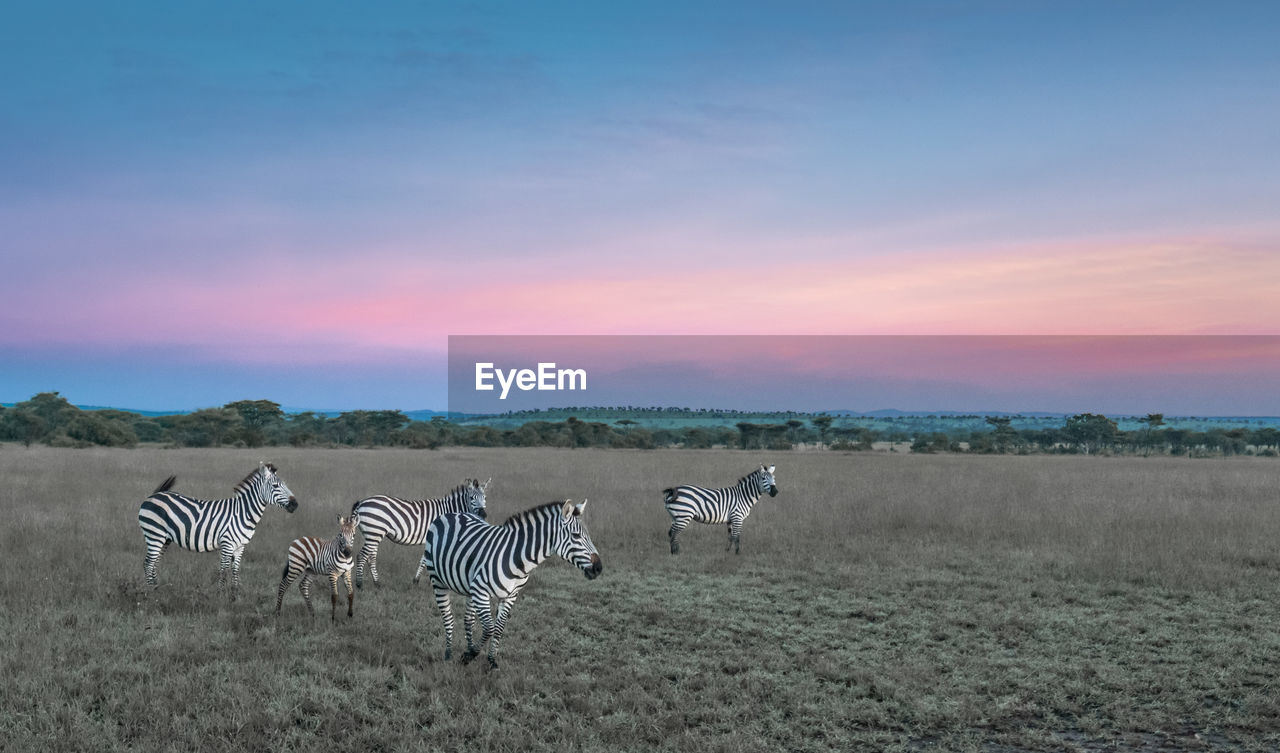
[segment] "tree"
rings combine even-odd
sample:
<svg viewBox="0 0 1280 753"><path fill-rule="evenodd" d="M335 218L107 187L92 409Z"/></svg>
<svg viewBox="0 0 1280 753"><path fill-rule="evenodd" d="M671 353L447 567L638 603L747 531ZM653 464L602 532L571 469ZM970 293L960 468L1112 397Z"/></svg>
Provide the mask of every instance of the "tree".
<svg viewBox="0 0 1280 753"><path fill-rule="evenodd" d="M827 434L831 426L834 419L829 415L824 414L813 417L810 421L819 432L820 440L824 445L827 441Z"/></svg>
<svg viewBox="0 0 1280 753"><path fill-rule="evenodd" d="M236 411L225 408L209 408L178 417L173 433L175 441L186 446L199 447L218 446L229 439L240 426L242 419Z"/></svg>
<svg viewBox="0 0 1280 753"><path fill-rule="evenodd" d="M267 429L283 423L284 415L279 404L269 400L244 400L225 404L224 409L236 412L240 416L242 424L240 438L250 447L258 447L265 443Z"/></svg>
<svg viewBox="0 0 1280 753"><path fill-rule="evenodd" d="M1152 438L1153 430L1165 424L1163 414L1159 413L1152 413L1138 420L1146 425L1143 435L1144 457L1148 457L1153 443Z"/></svg>
<svg viewBox="0 0 1280 753"><path fill-rule="evenodd" d="M1064 426L1064 433L1069 441L1078 449L1088 454L1109 446L1114 442L1118 432L1117 424L1102 414L1083 413L1069 417Z"/></svg>
<svg viewBox="0 0 1280 753"><path fill-rule="evenodd" d="M995 452L1002 453L1007 452L1009 447L1018 439L1018 432L1011 427L1011 418L1004 417L987 416L985 422L993 427L991 439Z"/></svg>
<svg viewBox="0 0 1280 753"><path fill-rule="evenodd" d="M29 411L14 408L5 411L0 422L0 437L20 441L27 447L45 435L47 426L45 422L40 417Z"/></svg>
<svg viewBox="0 0 1280 753"><path fill-rule="evenodd" d="M93 444L112 447L123 446L132 447L138 442L137 436L130 425L124 420L116 416L103 415L108 412L80 412L71 419L66 428L66 435L81 446Z"/></svg>

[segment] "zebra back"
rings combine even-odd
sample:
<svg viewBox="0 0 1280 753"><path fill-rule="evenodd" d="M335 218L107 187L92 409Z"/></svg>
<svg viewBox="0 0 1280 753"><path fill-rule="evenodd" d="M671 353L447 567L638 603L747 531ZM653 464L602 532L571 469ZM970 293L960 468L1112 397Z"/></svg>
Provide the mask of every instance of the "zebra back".
<svg viewBox="0 0 1280 753"><path fill-rule="evenodd" d="M488 483L482 484L477 480L467 479L442 497L417 500L412 500L386 495L375 495L356 502L352 507L352 516L359 516L359 527L366 537L388 537L397 542L409 544L424 544L428 525L441 515L452 512L477 514L483 517L487 516L485 493Z"/></svg>

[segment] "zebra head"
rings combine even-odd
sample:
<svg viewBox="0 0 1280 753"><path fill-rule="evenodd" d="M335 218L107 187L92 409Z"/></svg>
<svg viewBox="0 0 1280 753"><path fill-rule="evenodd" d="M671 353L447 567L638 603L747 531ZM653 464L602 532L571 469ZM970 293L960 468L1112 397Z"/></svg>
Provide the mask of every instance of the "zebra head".
<svg viewBox="0 0 1280 753"><path fill-rule="evenodd" d="M463 496L466 507L466 511L483 519L487 518L486 503L486 490L492 478L482 484L478 479L468 479L463 481Z"/></svg>
<svg viewBox="0 0 1280 753"><path fill-rule="evenodd" d="M581 569L588 580L596 578L601 574L603 566L597 550L591 539L583 518L586 500L581 503L574 505L571 500L566 500L561 508L558 526L554 526L554 551L567 561Z"/></svg>
<svg viewBox="0 0 1280 753"><path fill-rule="evenodd" d="M761 492L767 491L770 497L776 497L778 490L774 474L776 466L771 465L767 467L762 463L756 473L758 487Z"/></svg>
<svg viewBox="0 0 1280 753"><path fill-rule="evenodd" d="M335 538L340 554L344 557L350 557L354 548L354 538L359 519L358 512L347 519L338 514L339 532Z"/></svg>
<svg viewBox="0 0 1280 753"><path fill-rule="evenodd" d="M278 475L276 467L269 463L260 463L260 470L270 495L270 501L284 508L287 512L292 513L297 509L298 505L296 498L288 487Z"/></svg>

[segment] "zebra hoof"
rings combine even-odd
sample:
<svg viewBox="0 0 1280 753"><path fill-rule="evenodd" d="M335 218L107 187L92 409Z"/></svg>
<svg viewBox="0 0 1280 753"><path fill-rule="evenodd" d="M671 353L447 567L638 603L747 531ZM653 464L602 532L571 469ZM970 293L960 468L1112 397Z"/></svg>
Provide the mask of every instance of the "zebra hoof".
<svg viewBox="0 0 1280 753"><path fill-rule="evenodd" d="M451 649L446 649L444 656L444 661L450 661L452 656Z"/></svg>
<svg viewBox="0 0 1280 753"><path fill-rule="evenodd" d="M488 660L489 671L495 670L499 667L497 663L492 657L489 657Z"/></svg>
<svg viewBox="0 0 1280 753"><path fill-rule="evenodd" d="M480 652L476 651L468 650L462 656L460 661L464 664L468 664L478 656Z"/></svg>

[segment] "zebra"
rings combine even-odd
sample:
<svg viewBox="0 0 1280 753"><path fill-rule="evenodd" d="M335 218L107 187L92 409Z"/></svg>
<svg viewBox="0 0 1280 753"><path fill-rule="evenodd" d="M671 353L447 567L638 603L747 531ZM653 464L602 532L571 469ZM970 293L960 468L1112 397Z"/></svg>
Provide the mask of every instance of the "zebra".
<svg viewBox="0 0 1280 753"><path fill-rule="evenodd" d="M331 588L331 621L336 621L336 609L339 578L345 579L348 599L348 618L353 616L353 590L351 576L355 532L358 524L358 514L348 518L338 515L339 532L333 539L326 541L317 537L301 537L291 542L277 595L276 615L280 615L281 605L284 595L293 582L301 577L299 587L313 619L315 614L311 600L310 585L312 576L324 576L328 578Z"/></svg>
<svg viewBox="0 0 1280 753"><path fill-rule="evenodd" d="M673 555L679 552L678 534L692 521L707 523L728 523L729 547L739 554L741 528L752 507L766 490L771 497L778 495L774 474L775 466L762 466L740 479L735 486L716 489L685 485L664 489L664 505L673 522L669 532L670 550Z"/></svg>
<svg viewBox="0 0 1280 753"><path fill-rule="evenodd" d="M442 515L433 522L428 531L421 567L428 571L445 630L445 660L450 660L454 621L450 603L450 590L468 597L464 620L468 648L462 659L464 663L474 659L488 641L488 665L495 669L498 646L514 601L537 565L552 554L557 554L582 570L589 581L599 576L603 567L599 554L589 535L583 517L586 499L575 505L569 500L544 504L514 515L501 525L493 527L474 515L455 513ZM473 626L478 616L483 629L479 645L473 644ZM496 621L490 611L495 600L497 604Z"/></svg>
<svg viewBox="0 0 1280 753"><path fill-rule="evenodd" d="M278 504L291 514L298 508L298 501L278 474L274 464L262 463L234 487L234 497L217 500L202 500L171 492L177 477L171 475L142 502L138 514L138 522L143 534L145 546L144 574L148 585L157 586L157 562L169 544L176 543L181 548L201 552L217 550L221 553L219 584L225 584L227 569L232 570L232 600L239 587L239 574L242 555L269 503Z"/></svg>
<svg viewBox="0 0 1280 753"><path fill-rule="evenodd" d="M352 504L352 515L360 517L360 528L364 540L355 568L355 585L362 588L364 568L367 562L375 586L380 585L376 564L379 544L384 537L397 544L421 545L425 542L428 525L440 515L449 512L467 512L486 517L486 491L492 478L481 484L478 479L467 479L443 497L414 501L383 495L369 497Z"/></svg>

